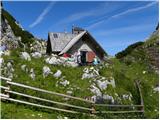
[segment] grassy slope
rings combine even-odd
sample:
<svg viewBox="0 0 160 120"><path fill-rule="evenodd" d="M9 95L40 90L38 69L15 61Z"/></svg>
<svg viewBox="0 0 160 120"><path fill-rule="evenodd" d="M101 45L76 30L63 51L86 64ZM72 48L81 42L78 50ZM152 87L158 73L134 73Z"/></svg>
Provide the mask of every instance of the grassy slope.
<svg viewBox="0 0 160 120"><path fill-rule="evenodd" d="M32 62L25 61L19 58L19 50L12 51L11 56L4 56L5 62L9 59L13 59L14 61L15 75L13 81L14 81L41 88L62 93L66 94L66 90L71 90L73 87L73 93L72 95L80 97L92 96L93 95L88 88L91 84L88 79L82 80L81 78L83 71L84 67L72 68L71 67L55 66L49 65L44 62L44 58L36 59L32 58ZM153 88L158 81L158 75L153 72L149 71L149 70L144 63L135 63L128 66L116 59L110 59L108 67L104 67L100 70L100 74L107 78L111 77L111 76L115 78L116 85L115 89L110 86L102 92L111 95L116 99L115 94L116 92L120 95L127 93L132 93L133 99L131 102L127 101L122 101L122 104L139 104L139 96L136 89L134 85L134 80L138 79L142 81L142 90L144 98L146 114L145 115L146 118L156 118L159 114L154 110L157 109L158 111L158 93L153 93ZM67 116L70 118L115 118L115 116L111 116L101 115L92 117L88 115L86 116L80 115L76 115L61 113L54 111L38 109L33 107L20 105L20 104L16 105L12 103L6 103L6 102L2 104L2 118L18 118L33 118L42 118L36 114L40 112L40 113L44 114L43 118L55 118L59 115L63 116ZM44 79L42 76L42 69L45 64L50 67L53 73L55 73L57 69L61 70L63 75L65 75L67 80L70 81L70 85L66 87L61 86L57 87L55 86L57 81L60 80L55 78L51 75ZM48 94L44 94L37 92L35 92L17 87L12 87L12 90L17 90L15 91L23 92L28 94L42 97L65 102L61 97L55 97ZM34 68L36 75L36 80L32 80L28 75L28 74L23 72L20 68L21 64L26 64L30 68ZM87 107L91 106L77 101L70 100L66 102L69 103L83 106ZM26 101L26 98L14 96L13 94L12 97L21 99ZM10 112L10 107L13 107L12 111L18 111L12 114ZM32 112L36 116L29 116L25 114L31 114ZM120 115L119 118L125 118L125 115ZM143 75L143 71L147 71L147 73ZM32 102L36 102L38 101L28 100ZM46 104L51 105L52 104ZM60 107L62 106L57 106ZM17 109L18 106L18 110Z"/></svg>
<svg viewBox="0 0 160 120"><path fill-rule="evenodd" d="M148 48L154 47L153 48L158 51L159 50L159 46L157 43L159 39L158 32L157 33L153 35L148 39L142 45L135 48L128 54L119 60L124 63L128 66L128 70L126 73L126 75L133 79L137 79L141 80L142 88L142 93L144 98L145 108L145 114L148 119L148 117L153 118L158 117L158 113L159 109L158 104L159 106L159 97L158 92L156 93L154 93L153 88L154 88L159 84L159 80L158 76L159 76L151 67L151 56L148 55ZM142 71L147 71L146 74L142 74Z"/></svg>

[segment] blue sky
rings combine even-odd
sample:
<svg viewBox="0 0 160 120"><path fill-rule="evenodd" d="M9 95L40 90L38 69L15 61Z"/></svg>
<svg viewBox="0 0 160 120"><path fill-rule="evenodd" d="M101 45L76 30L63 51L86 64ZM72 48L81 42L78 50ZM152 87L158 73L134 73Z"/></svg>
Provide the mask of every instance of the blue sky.
<svg viewBox="0 0 160 120"><path fill-rule="evenodd" d="M108 54L113 55L120 51L124 49L129 45L138 41L144 41L155 29L158 23L159 14L158 11L158 1L120 1L122 2L115 1L89 2L85 1L73 2L75 1L69 2L41 1L37 2L29 1L24 2L10 1L4 1L3 4L4 8L13 15L16 19L23 27L23 28L27 30L37 37L47 39L48 32L64 32L64 30L71 32L72 25L78 26L84 28L89 31L98 42L104 48Z"/></svg>

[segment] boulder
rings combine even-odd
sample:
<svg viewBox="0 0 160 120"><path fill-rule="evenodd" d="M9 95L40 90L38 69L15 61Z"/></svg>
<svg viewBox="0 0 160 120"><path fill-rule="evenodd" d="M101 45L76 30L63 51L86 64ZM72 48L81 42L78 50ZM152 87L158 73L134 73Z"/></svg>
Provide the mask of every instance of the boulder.
<svg viewBox="0 0 160 120"><path fill-rule="evenodd" d="M29 53L25 52L21 52L21 53L20 57L25 60L30 61L31 61L31 57L30 57Z"/></svg>
<svg viewBox="0 0 160 120"><path fill-rule="evenodd" d="M21 65L21 70L25 72L28 72L28 69L26 65Z"/></svg>
<svg viewBox="0 0 160 120"><path fill-rule="evenodd" d="M106 100L107 100L111 101L112 105L114 102L114 98L112 96L108 95L103 95L103 99Z"/></svg>
<svg viewBox="0 0 160 120"><path fill-rule="evenodd" d="M35 53L31 53L31 56L35 58L41 58L42 56L42 54L38 52L33 52Z"/></svg>
<svg viewBox="0 0 160 120"><path fill-rule="evenodd" d="M68 95L72 95L73 93L73 91L68 91L66 92Z"/></svg>
<svg viewBox="0 0 160 120"><path fill-rule="evenodd" d="M94 78L98 76L99 76L99 71L98 73L99 70L97 68L97 71L94 67L90 67L90 69L86 68L84 68L83 72L85 73L82 74L82 78L81 79Z"/></svg>
<svg viewBox="0 0 160 120"><path fill-rule="evenodd" d="M50 59L46 59L46 62L49 64L55 65L58 64L58 61L56 57L51 57Z"/></svg>
<svg viewBox="0 0 160 120"><path fill-rule="evenodd" d="M51 72L50 68L46 66L44 66L43 69L43 78L47 77Z"/></svg>
<svg viewBox="0 0 160 120"><path fill-rule="evenodd" d="M30 71L30 77L33 79L31 80L35 80L35 76L34 69L32 67Z"/></svg>
<svg viewBox="0 0 160 120"><path fill-rule="evenodd" d="M66 80L58 82L65 87L66 86L70 84L70 82Z"/></svg>
<svg viewBox="0 0 160 120"><path fill-rule="evenodd" d="M158 92L159 91L159 87L155 87L153 90L155 91L153 92Z"/></svg>
<svg viewBox="0 0 160 120"><path fill-rule="evenodd" d="M96 95L97 96L102 96L102 94L99 88L94 85L91 85L91 87L90 91Z"/></svg>
<svg viewBox="0 0 160 120"><path fill-rule="evenodd" d="M82 79L86 79L93 78L97 77L92 73L83 73L81 80Z"/></svg>
<svg viewBox="0 0 160 120"><path fill-rule="evenodd" d="M79 65L77 63L69 61L68 61L64 64L67 66L73 67L77 67Z"/></svg>
<svg viewBox="0 0 160 120"><path fill-rule="evenodd" d="M0 58L0 65L1 67L4 62L4 59L2 58Z"/></svg>
<svg viewBox="0 0 160 120"><path fill-rule="evenodd" d="M122 97L124 100L130 100L131 102L132 95L130 94L123 94Z"/></svg>
<svg viewBox="0 0 160 120"><path fill-rule="evenodd" d="M105 90L107 87L108 83L107 79L106 81L103 81L97 80L97 84L98 86L101 90Z"/></svg>
<svg viewBox="0 0 160 120"><path fill-rule="evenodd" d="M59 70L57 70L57 71L53 76L57 78L59 78L61 76L62 72Z"/></svg>

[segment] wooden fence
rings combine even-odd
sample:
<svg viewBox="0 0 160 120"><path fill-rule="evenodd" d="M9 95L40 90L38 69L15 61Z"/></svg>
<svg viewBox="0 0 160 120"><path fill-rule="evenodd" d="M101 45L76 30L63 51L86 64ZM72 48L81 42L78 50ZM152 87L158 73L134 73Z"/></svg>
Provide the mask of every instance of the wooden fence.
<svg viewBox="0 0 160 120"><path fill-rule="evenodd" d="M140 95L141 104L139 105L122 105L104 104L96 104L95 102L78 97L67 95L60 93L55 92L42 89L35 87L22 84L14 82L12 82L12 79L7 78L0 76L0 79L6 81L4 82L8 85L6 86L2 86L1 84L0 88L4 90L4 92L2 93L0 93L0 97L2 100L6 100L18 103L25 104L38 107L54 110L71 113L82 113L93 114L97 114L101 113L104 114L108 114L112 113L115 114L132 113L144 113L144 108L143 99L141 91L139 84L140 83L136 81L136 82ZM11 90L11 86L15 86L24 88L29 89L31 90L40 92L50 94L55 96L59 96L69 98L71 99L80 101L86 103L90 105L90 109L89 107L87 107L65 103L51 100L38 97L26 94ZM59 105L64 106L71 108L75 108L75 110L64 109L56 107L49 106L35 103L21 100L19 99L15 99L10 96L10 94L13 94L19 96L25 97L31 99L42 101L47 103L51 103ZM129 110L123 111L125 110L117 111L103 111L97 110L97 107L101 107L103 108L107 107L114 108L138 108L138 110ZM78 109L82 111L84 112L79 112Z"/></svg>

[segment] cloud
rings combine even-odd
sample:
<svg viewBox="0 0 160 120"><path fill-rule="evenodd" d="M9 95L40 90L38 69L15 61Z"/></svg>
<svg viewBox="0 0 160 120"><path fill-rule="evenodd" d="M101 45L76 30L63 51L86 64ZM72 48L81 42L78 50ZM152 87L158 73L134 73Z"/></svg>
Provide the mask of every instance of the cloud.
<svg viewBox="0 0 160 120"><path fill-rule="evenodd" d="M121 33L125 34L128 33L126 34L130 33L141 32L152 28L154 26L151 24L136 24L138 25L127 26L119 28L111 29L109 31L105 30L96 31L95 35L96 34L98 36L106 36L114 34L114 35L117 34L123 34Z"/></svg>
<svg viewBox="0 0 160 120"><path fill-rule="evenodd" d="M106 16L104 17L100 20L92 24L85 28L88 29L94 28L103 23L111 19L120 17L121 16L134 12L142 10L152 6L156 4L158 2L156 1L157 2L152 2L147 4L147 5L135 8L132 8L120 13L114 15L110 17L107 16L106 18Z"/></svg>
<svg viewBox="0 0 160 120"><path fill-rule="evenodd" d="M117 14L111 17L114 18L119 17L123 15L128 14L132 12L134 12L142 10L152 6L158 2L152 2L144 6L131 9L128 10L121 13Z"/></svg>
<svg viewBox="0 0 160 120"><path fill-rule="evenodd" d="M57 26L61 25L62 26L73 22L76 21L89 17L91 17L103 15L109 12L113 12L111 11L115 9L116 8L110 7L110 3L106 2L108 3L104 3L100 5L96 8L80 12L79 12L72 14L65 18L61 20L57 23L56 24ZM108 10L109 8L110 10L110 11Z"/></svg>
<svg viewBox="0 0 160 120"><path fill-rule="evenodd" d="M28 26L31 28L32 28L39 24L40 22L41 24L41 22L48 13L52 8L55 3L56 2L51 2L42 12L37 18L31 25Z"/></svg>

